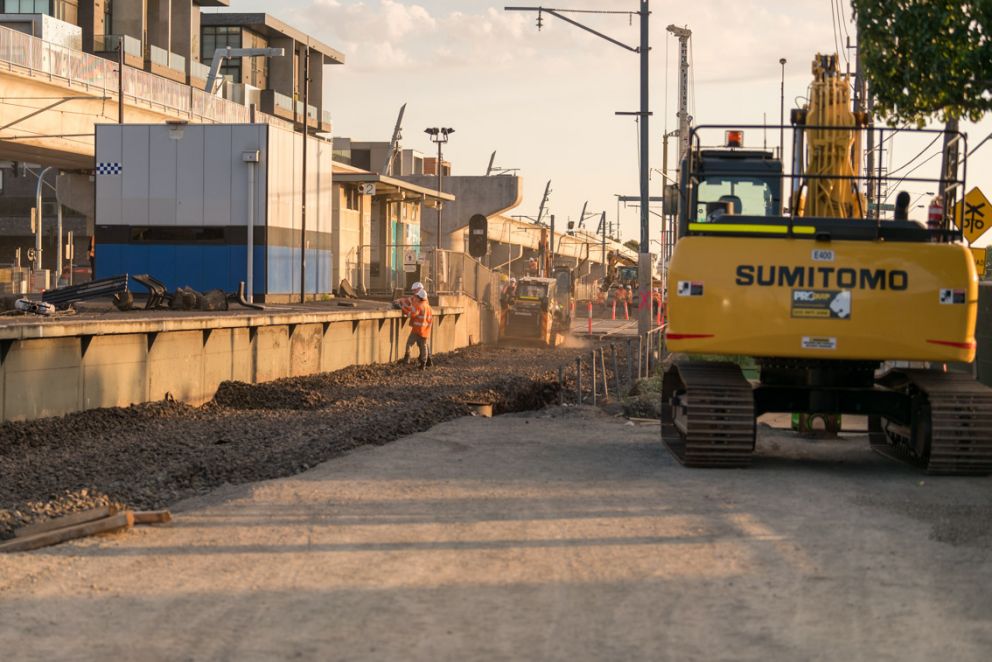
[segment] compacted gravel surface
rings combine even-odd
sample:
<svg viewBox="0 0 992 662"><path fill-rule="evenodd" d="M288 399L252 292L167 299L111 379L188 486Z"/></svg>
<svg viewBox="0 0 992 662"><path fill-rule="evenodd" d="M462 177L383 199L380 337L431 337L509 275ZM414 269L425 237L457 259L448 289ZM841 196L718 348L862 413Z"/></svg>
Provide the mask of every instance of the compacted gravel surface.
<svg viewBox="0 0 992 662"><path fill-rule="evenodd" d="M406 365L354 366L337 372L254 385L229 382L223 384L212 402L197 409L178 402L161 402L122 408L96 410L24 423L0 424L0 538L9 537L15 526L108 502L138 509L158 508L226 484L238 484L296 474L347 450L366 444L382 444L472 412L466 401L493 402L495 414L538 408L557 399L557 366L574 362L575 350L475 347L435 357L435 366L425 371Z"/></svg>

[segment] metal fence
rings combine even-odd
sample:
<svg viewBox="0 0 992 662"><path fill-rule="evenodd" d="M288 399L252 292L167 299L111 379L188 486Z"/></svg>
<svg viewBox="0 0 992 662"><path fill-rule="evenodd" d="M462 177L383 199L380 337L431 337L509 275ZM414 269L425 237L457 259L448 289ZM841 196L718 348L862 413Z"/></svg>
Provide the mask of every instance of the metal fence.
<svg viewBox="0 0 992 662"><path fill-rule="evenodd" d="M80 84L100 89L104 95L118 91L117 62L55 44L8 28L0 27L0 63L6 64L8 69L21 67L50 78L59 78L70 84ZM249 110L244 106L219 97L213 97L192 87L126 65L124 72L124 95L178 114L185 114L208 121L222 123L244 123L249 121ZM174 58L164 64L179 66L179 61Z"/></svg>
<svg viewBox="0 0 992 662"><path fill-rule="evenodd" d="M428 287L440 292L460 292L494 308L498 307L500 285L499 277L496 273L467 254L462 252L443 250L437 251L438 277L434 278L433 273L434 259L429 260L426 267Z"/></svg>
<svg viewBox="0 0 992 662"><path fill-rule="evenodd" d="M602 341L587 353L578 355L573 362L560 365L558 369L559 404L602 404L610 401L617 402L628 396L637 380L646 379L659 374L665 356L664 339L664 327L658 327L645 334L634 337L614 338L608 342Z"/></svg>

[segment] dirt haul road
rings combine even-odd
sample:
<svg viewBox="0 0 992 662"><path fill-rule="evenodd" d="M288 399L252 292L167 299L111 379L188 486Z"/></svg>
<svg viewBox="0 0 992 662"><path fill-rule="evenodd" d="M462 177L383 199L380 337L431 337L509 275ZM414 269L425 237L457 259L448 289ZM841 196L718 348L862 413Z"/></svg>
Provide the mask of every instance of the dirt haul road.
<svg viewBox="0 0 992 662"><path fill-rule="evenodd" d="M662 447L655 426L636 427L587 408L552 409L491 419L461 418L383 446L366 446L291 478L228 488L177 508L175 524L0 558L0 655L6 660L108 659L231 660L314 659L381 660L615 660L986 660L992 647L992 478L931 478L871 453L863 436L817 444L763 428L755 464L750 470L710 471L681 469Z"/></svg>

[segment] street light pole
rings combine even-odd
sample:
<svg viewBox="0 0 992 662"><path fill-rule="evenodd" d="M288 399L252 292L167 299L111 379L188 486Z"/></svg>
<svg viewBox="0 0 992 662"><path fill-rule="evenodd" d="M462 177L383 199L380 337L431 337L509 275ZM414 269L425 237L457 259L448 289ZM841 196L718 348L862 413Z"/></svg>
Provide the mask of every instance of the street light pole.
<svg viewBox="0 0 992 662"><path fill-rule="evenodd" d="M455 132L454 128L436 127L424 129L431 141L437 144L438 152L436 167L438 197L437 202L437 220L434 259L434 266L433 285L436 294L439 290L440 278L440 256L442 221L442 208L443 204L441 199L443 178L442 159L442 146L449 140L449 135Z"/></svg>
<svg viewBox="0 0 992 662"><path fill-rule="evenodd" d="M641 200L640 213L641 230L638 266L639 276L639 303L649 305L639 305L638 332L643 335L650 330L651 320L650 308L651 288L649 230L649 128L649 32L650 0L639 0L639 11L634 12L628 11L602 10L598 14L624 14L630 16L637 14L640 20L640 41L638 47L633 47L564 15L571 12L584 13L589 10L575 10L540 7L505 7L505 11L525 11L538 13L538 28L542 27L542 14L550 15L623 48L640 55L640 110L633 113L617 113L623 115L636 115L639 120L640 135L639 150L640 196Z"/></svg>

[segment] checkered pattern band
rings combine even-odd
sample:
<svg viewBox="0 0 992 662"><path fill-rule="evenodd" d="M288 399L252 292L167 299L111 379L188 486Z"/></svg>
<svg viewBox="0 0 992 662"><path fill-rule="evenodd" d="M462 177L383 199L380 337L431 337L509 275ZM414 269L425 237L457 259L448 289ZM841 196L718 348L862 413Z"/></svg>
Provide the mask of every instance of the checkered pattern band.
<svg viewBox="0 0 992 662"><path fill-rule="evenodd" d="M106 162L102 163L98 163L96 171L98 175L119 175L122 171L122 164L114 162Z"/></svg>

